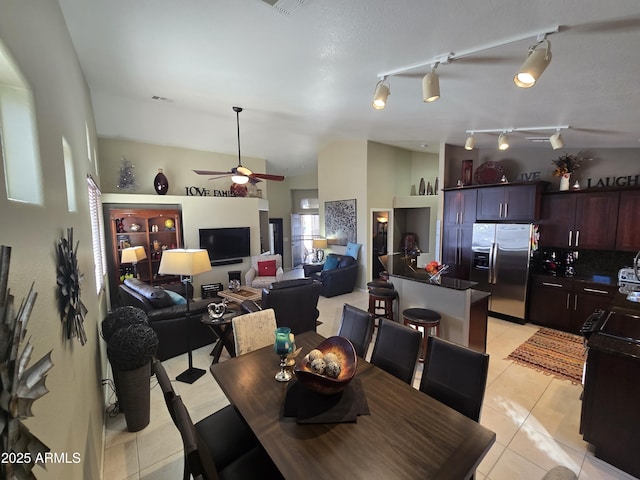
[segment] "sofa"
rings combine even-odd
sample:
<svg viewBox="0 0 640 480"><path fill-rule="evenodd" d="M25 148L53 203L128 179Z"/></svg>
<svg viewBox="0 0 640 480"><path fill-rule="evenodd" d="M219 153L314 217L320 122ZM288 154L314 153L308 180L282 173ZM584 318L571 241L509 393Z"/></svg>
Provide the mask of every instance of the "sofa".
<svg viewBox="0 0 640 480"><path fill-rule="evenodd" d="M245 275L245 281L247 286L255 288L260 288L267 287L273 283L284 279L284 272L282 266L282 258L280 254L264 254L256 256L251 256L250 267Z"/></svg>
<svg viewBox="0 0 640 480"><path fill-rule="evenodd" d="M259 310L274 309L277 325L291 328L292 333L299 334L308 331L316 331L317 321L319 314L317 305L322 285L316 280L306 279L294 279L275 282L268 287L263 288L260 306L250 301L246 301L241 304L242 310L247 313Z"/></svg>
<svg viewBox="0 0 640 480"><path fill-rule="evenodd" d="M327 255L324 265L319 265L307 264L303 265L305 277L317 280L322 284L321 295L325 297L331 297L352 292L356 284L358 273L358 264L356 259L349 255L344 255L332 253Z"/></svg>
<svg viewBox="0 0 640 480"><path fill-rule="evenodd" d="M157 334L159 342L157 354L158 359L165 360L187 352L189 348L187 339L186 316L186 303L176 304L176 292L184 298L184 284L165 285L163 288L149 285L135 278L129 278L119 285L119 292L120 306L132 306L142 309L148 316L149 324ZM195 349L214 342L218 337L205 325L200 322L200 317L207 312L207 305L211 303L211 299L197 301L190 301L190 321L188 325L188 335L191 348ZM189 296L192 297L192 288Z"/></svg>

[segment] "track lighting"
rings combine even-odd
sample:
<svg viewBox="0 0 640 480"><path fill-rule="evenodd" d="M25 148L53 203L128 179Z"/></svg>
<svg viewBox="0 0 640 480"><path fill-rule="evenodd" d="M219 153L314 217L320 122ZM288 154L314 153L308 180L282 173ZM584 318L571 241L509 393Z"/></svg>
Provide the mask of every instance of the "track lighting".
<svg viewBox="0 0 640 480"><path fill-rule="evenodd" d="M467 150L473 150L473 149L475 145L475 137L472 132L471 135L467 138L464 149L465 148Z"/></svg>
<svg viewBox="0 0 640 480"><path fill-rule="evenodd" d="M525 61L514 77L514 82L518 87L527 88L533 87L549 64L552 59L550 41L545 38L540 41L529 48L528 55ZM538 48L544 42L546 42L546 49Z"/></svg>
<svg viewBox="0 0 640 480"><path fill-rule="evenodd" d="M424 76L422 81L423 95L423 101L427 103L433 102L440 98L439 76L435 71L439 63L435 63L432 68L430 72Z"/></svg>
<svg viewBox="0 0 640 480"><path fill-rule="evenodd" d="M505 133L501 133L498 139L498 146L499 150L507 150L509 147L509 138L507 134Z"/></svg>
<svg viewBox="0 0 640 480"><path fill-rule="evenodd" d="M550 136L549 139L551 145L554 151L555 150L564 147L564 141L560 132L559 128L556 133Z"/></svg>
<svg viewBox="0 0 640 480"><path fill-rule="evenodd" d="M387 99L390 94L390 87L385 83L387 77L385 76L380 80L379 80L376 86L372 105L374 109L380 110L385 108L387 101Z"/></svg>

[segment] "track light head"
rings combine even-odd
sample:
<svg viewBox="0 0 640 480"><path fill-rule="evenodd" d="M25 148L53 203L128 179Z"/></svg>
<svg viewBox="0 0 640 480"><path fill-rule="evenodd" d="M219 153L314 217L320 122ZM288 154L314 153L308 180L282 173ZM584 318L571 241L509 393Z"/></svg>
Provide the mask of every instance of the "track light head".
<svg viewBox="0 0 640 480"><path fill-rule="evenodd" d="M435 71L437 66L437 63L429 73L424 76L422 81L423 95L423 102L429 103L438 100L440 96L439 77Z"/></svg>
<svg viewBox="0 0 640 480"><path fill-rule="evenodd" d="M498 146L499 150L507 150L509 147L509 139L507 134L505 133L501 133L498 139Z"/></svg>
<svg viewBox="0 0 640 480"><path fill-rule="evenodd" d="M556 150L560 148L564 147L564 141L561 134L559 130L557 132L549 137L549 140L553 150Z"/></svg>
<svg viewBox="0 0 640 480"><path fill-rule="evenodd" d="M473 149L475 145L475 136L472 134L467 138L464 149L465 148L467 150L473 150Z"/></svg>
<svg viewBox="0 0 640 480"><path fill-rule="evenodd" d="M528 55L525 61L514 77L514 82L518 87L525 88L533 87L549 64L552 57L550 43L546 38L529 48ZM546 42L546 48L537 48L544 42Z"/></svg>
<svg viewBox="0 0 640 480"><path fill-rule="evenodd" d="M386 83L386 76L378 82L375 89L374 96L372 104L373 108L378 110L386 108L387 99L390 94L390 89Z"/></svg>

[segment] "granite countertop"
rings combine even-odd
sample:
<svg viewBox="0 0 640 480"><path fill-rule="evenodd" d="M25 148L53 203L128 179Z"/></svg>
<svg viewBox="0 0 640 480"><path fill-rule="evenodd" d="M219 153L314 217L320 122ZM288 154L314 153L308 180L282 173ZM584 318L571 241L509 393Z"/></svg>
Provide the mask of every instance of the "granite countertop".
<svg viewBox="0 0 640 480"><path fill-rule="evenodd" d="M445 276L441 276L439 282L430 281L428 273L420 268L416 272L408 268L400 272L389 272L390 276L416 281L418 282L441 287L464 291L477 285L477 282L458 279Z"/></svg>
<svg viewBox="0 0 640 480"><path fill-rule="evenodd" d="M536 272L531 275L548 278L556 278L571 279L575 281L598 284L610 286L617 286L618 284L617 276L608 274L602 275L592 274L594 275L585 275L577 274L573 276L555 275L543 272Z"/></svg>

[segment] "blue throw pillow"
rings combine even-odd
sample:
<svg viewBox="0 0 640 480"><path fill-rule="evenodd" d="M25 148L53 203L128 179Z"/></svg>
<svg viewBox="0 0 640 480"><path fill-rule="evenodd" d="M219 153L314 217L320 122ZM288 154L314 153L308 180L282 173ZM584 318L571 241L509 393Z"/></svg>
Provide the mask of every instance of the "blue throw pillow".
<svg viewBox="0 0 640 480"><path fill-rule="evenodd" d="M345 255L351 256L352 257L357 260L358 258L359 251L361 247L361 244L350 242L347 245L347 247Z"/></svg>
<svg viewBox="0 0 640 480"><path fill-rule="evenodd" d="M173 291L169 290L165 290L165 292L169 295L172 300L174 305L182 305L187 303L185 298L179 294Z"/></svg>
<svg viewBox="0 0 640 480"><path fill-rule="evenodd" d="M339 262L339 258L335 256L328 256L325 262L323 267L323 271L330 270L337 268Z"/></svg>

